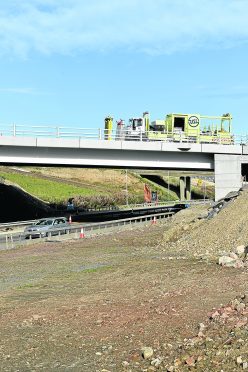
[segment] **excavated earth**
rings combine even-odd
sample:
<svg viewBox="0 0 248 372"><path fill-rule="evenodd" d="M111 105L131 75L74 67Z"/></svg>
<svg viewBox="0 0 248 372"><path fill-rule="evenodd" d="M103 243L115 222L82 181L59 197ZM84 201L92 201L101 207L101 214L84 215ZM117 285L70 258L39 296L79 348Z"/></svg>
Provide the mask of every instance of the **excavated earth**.
<svg viewBox="0 0 248 372"><path fill-rule="evenodd" d="M212 219L197 219L205 214L209 205L192 207L180 212L171 219L155 225L144 225L123 231L116 231L96 237L64 242L45 242L0 252L0 310L0 322L1 336L0 347L1 371L137 371L239 371L248 369L248 329L247 325L248 309L248 271L246 267L238 269L221 267L216 263L219 256L225 252L233 251L240 244L248 245L248 193L244 191L237 199L231 202Z"/></svg>

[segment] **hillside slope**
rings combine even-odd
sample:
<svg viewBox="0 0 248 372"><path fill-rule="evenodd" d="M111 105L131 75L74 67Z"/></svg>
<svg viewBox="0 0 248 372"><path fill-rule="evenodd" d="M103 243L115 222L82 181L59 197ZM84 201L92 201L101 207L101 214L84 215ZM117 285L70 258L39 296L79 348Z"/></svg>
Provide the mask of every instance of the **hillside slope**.
<svg viewBox="0 0 248 372"><path fill-rule="evenodd" d="M0 167L0 177L13 183L19 186L34 197L38 197L44 201L52 203L66 203L69 198L78 198L79 202L86 201L93 201L93 204L101 202L100 198L104 199L104 202L111 205L120 204L124 204L128 201L130 203L141 203L144 199L143 191L144 187L144 183L141 179L130 172L126 173L125 171L104 169L86 169L38 167ZM159 194L159 200L175 200L176 196L173 192L169 192L153 185L153 189L157 190Z"/></svg>

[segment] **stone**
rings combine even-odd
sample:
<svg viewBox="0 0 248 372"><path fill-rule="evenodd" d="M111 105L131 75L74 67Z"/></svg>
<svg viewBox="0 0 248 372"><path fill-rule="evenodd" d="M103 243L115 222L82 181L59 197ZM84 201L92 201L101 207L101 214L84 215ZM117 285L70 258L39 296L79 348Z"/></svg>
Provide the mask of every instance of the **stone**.
<svg viewBox="0 0 248 372"><path fill-rule="evenodd" d="M186 364L190 367L194 367L195 365L196 360L194 356L190 356L192 357L188 357L185 361Z"/></svg>
<svg viewBox="0 0 248 372"><path fill-rule="evenodd" d="M243 362L243 366L242 364L243 370L248 369L248 362Z"/></svg>
<svg viewBox="0 0 248 372"><path fill-rule="evenodd" d="M235 260L239 260L237 259L239 258L237 254L233 252L232 251L229 255L229 257L230 257Z"/></svg>
<svg viewBox="0 0 248 372"><path fill-rule="evenodd" d="M220 316L220 314L217 310L213 312L214 313L209 314L209 318L212 319L214 319Z"/></svg>
<svg viewBox="0 0 248 372"><path fill-rule="evenodd" d="M237 357L236 361L238 365L241 365L243 362L242 357L240 356L238 357Z"/></svg>
<svg viewBox="0 0 248 372"><path fill-rule="evenodd" d="M129 365L130 364L126 361L123 361L122 364L123 367L128 367Z"/></svg>
<svg viewBox="0 0 248 372"><path fill-rule="evenodd" d="M205 326L204 323L199 323L199 332L203 332L205 330Z"/></svg>
<svg viewBox="0 0 248 372"><path fill-rule="evenodd" d="M239 303L236 307L236 309L238 312L242 312L246 307L247 306L243 303Z"/></svg>
<svg viewBox="0 0 248 372"><path fill-rule="evenodd" d="M233 267L235 264L235 260L228 256L222 256L221 258L220 256L218 263L219 261L219 265L229 267Z"/></svg>
<svg viewBox="0 0 248 372"><path fill-rule="evenodd" d="M175 367L178 367L182 365L182 361L178 358L176 358L174 362Z"/></svg>
<svg viewBox="0 0 248 372"><path fill-rule="evenodd" d="M159 367L162 362L162 359L160 358L155 358L157 359L153 359L151 362L151 366L152 365L157 368Z"/></svg>
<svg viewBox="0 0 248 372"><path fill-rule="evenodd" d="M185 231L189 230L190 227L187 223L184 227L183 225L183 230Z"/></svg>
<svg viewBox="0 0 248 372"><path fill-rule="evenodd" d="M243 255L244 255L245 251L245 245L241 245L237 247L236 246L235 252L239 257Z"/></svg>
<svg viewBox="0 0 248 372"><path fill-rule="evenodd" d="M142 356L145 360L151 358L153 355L153 349L150 347L144 347L140 350L142 351Z"/></svg>
<svg viewBox="0 0 248 372"><path fill-rule="evenodd" d="M243 302L248 304L248 296L246 294L242 294L241 299Z"/></svg>
<svg viewBox="0 0 248 372"><path fill-rule="evenodd" d="M241 260L237 260L234 265L234 267L240 269L238 268L243 268L244 266L244 262Z"/></svg>

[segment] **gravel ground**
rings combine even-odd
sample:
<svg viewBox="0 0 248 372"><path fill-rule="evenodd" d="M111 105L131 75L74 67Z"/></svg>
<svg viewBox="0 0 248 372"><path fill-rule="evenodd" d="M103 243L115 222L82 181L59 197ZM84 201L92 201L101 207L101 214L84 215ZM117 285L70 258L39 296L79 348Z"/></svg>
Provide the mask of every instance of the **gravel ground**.
<svg viewBox="0 0 248 372"><path fill-rule="evenodd" d="M198 220L198 216L206 212L208 206L198 206L182 211L166 222L123 231L93 238L61 243L42 243L0 253L0 277L1 281L0 314L1 341L0 346L1 371L97 371L101 372L130 371L184 371L188 370L207 371L235 371L244 370L248 361L247 349L247 289L248 273L247 269L224 268L216 264L216 258L223 250L227 251L247 242L246 220L247 196L245 192L211 220Z"/></svg>

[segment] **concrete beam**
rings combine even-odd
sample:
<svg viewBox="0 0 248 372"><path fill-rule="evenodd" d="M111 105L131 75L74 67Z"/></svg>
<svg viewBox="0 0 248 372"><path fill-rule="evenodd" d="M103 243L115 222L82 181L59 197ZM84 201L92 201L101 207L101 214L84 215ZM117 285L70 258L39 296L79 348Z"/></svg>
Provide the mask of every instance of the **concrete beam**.
<svg viewBox="0 0 248 372"><path fill-rule="evenodd" d="M76 166L97 167L109 167L157 169L179 169L214 170L214 160L213 155L198 153L169 152L133 150L110 149L88 148L67 148L64 144L64 148L56 147L46 147L44 143L40 147L18 146L0 146L0 164L23 164L64 165Z"/></svg>

